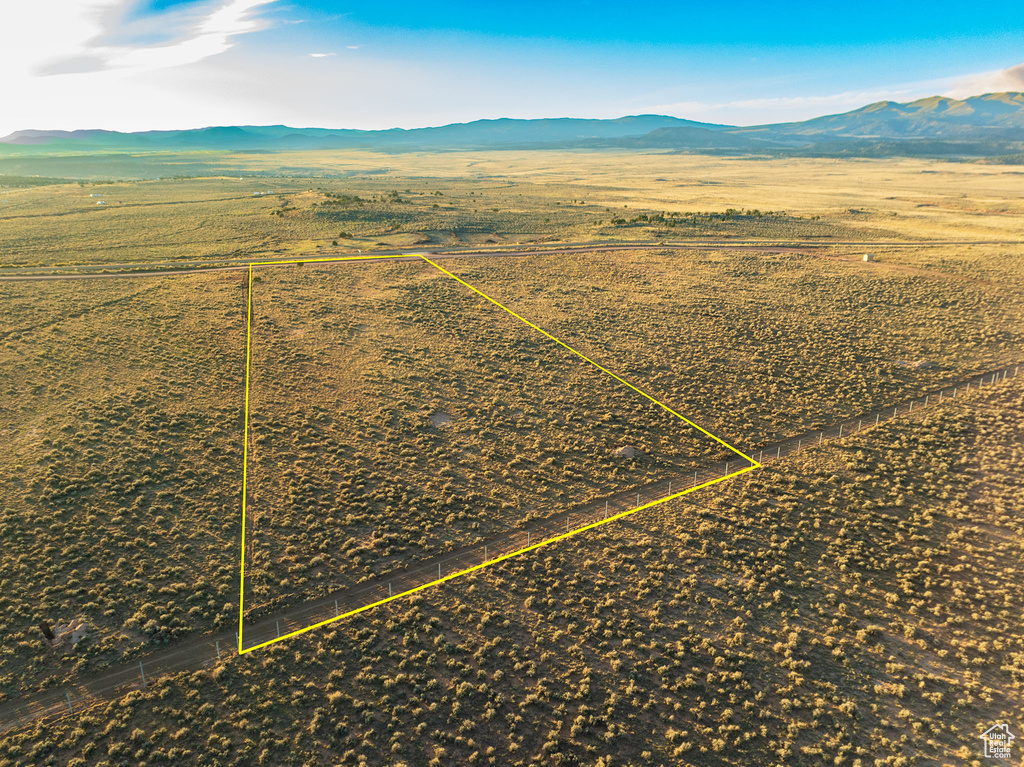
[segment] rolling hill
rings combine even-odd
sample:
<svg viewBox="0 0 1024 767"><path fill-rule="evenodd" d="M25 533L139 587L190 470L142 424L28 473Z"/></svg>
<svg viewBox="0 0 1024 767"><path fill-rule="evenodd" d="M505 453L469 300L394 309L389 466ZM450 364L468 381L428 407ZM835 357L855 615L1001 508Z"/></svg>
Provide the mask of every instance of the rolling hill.
<svg viewBox="0 0 1024 767"><path fill-rule="evenodd" d="M762 126L749 129L739 129L742 133L780 137L823 137L901 139L993 139L1024 140L1024 93L997 93L973 97L963 100L934 96L903 104L889 101L878 102L850 112L811 119L803 122Z"/></svg>
<svg viewBox="0 0 1024 767"><path fill-rule="evenodd" d="M482 120L436 127L368 131L344 129L296 128L285 126L228 126L183 130L125 133L98 130L70 131L24 130L0 139L0 143L28 147L45 147L49 149L153 149L196 149L219 150L256 149L275 150L337 148L399 148L406 147L436 149L481 148L562 143L590 140L609 140L646 135L656 130L686 128L712 130L729 128L660 115L640 115L609 120L565 118L525 120L521 119Z"/></svg>
<svg viewBox="0 0 1024 767"><path fill-rule="evenodd" d="M126 133L102 130L51 131L22 130L0 139L0 153L7 156L33 156L66 153L176 151L282 151L332 149L371 149L381 151L437 151L483 149L508 149L625 148L751 154L797 154L851 156L890 156L895 155L959 157L1024 156L1024 93L991 93L961 100L936 96L905 103L877 102L852 111L798 122L744 127L697 122L664 115L642 115L603 120L570 118L485 120L416 129L363 130L269 126L219 126L196 129Z"/></svg>

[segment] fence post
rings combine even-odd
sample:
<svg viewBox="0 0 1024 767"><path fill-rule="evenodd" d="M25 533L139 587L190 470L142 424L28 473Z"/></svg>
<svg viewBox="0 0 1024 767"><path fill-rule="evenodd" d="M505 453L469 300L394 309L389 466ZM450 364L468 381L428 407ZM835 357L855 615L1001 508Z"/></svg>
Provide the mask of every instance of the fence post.
<svg viewBox="0 0 1024 767"><path fill-rule="evenodd" d="M531 536L530 531L527 531L528 537L527 545L528 547L530 546ZM606 504L607 506L607 501Z"/></svg>
<svg viewBox="0 0 1024 767"><path fill-rule="evenodd" d="M69 691L66 690L66 695L69 708L69 713L73 714L74 712L72 704L70 697Z"/></svg>
<svg viewBox="0 0 1024 767"><path fill-rule="evenodd" d="M487 555L487 545L485 545L484 548L484 562L486 562L488 558Z"/></svg>
<svg viewBox="0 0 1024 767"><path fill-rule="evenodd" d="M221 660L221 653L219 647L219 640L216 641L216 646L218 661L219 663Z"/></svg>
<svg viewBox="0 0 1024 767"><path fill-rule="evenodd" d="M140 659L139 664L140 672L142 679L143 688L146 689L147 685L142 662Z"/></svg>
<svg viewBox="0 0 1024 767"><path fill-rule="evenodd" d="M729 470L730 463L728 460L726 463L725 474L728 474Z"/></svg>
<svg viewBox="0 0 1024 767"><path fill-rule="evenodd" d="M924 405L927 406L929 401L929 395L926 395L926 397Z"/></svg>
<svg viewBox="0 0 1024 767"><path fill-rule="evenodd" d="M781 457L781 445L779 445L777 449L777 459Z"/></svg>
<svg viewBox="0 0 1024 767"><path fill-rule="evenodd" d="M913 400L911 400L909 404L908 412L912 412L913 402Z"/></svg>
<svg viewBox="0 0 1024 767"><path fill-rule="evenodd" d="M840 424L839 431L839 438L841 438L843 433L843 424Z"/></svg>
<svg viewBox="0 0 1024 767"><path fill-rule="evenodd" d="M819 445L822 443L823 439L823 431L821 431L819 437Z"/></svg>
<svg viewBox="0 0 1024 767"><path fill-rule="evenodd" d="M392 588L392 584L389 580L388 586L389 590L389 597L390 599L393 595Z"/></svg>
<svg viewBox="0 0 1024 767"><path fill-rule="evenodd" d="M605 513L605 519L609 518L608 517L609 506L609 502L606 498Z"/></svg>
<svg viewBox="0 0 1024 767"><path fill-rule="evenodd" d="M335 599L334 601L336 617L338 617L340 614L338 599Z"/></svg>
<svg viewBox="0 0 1024 767"><path fill-rule="evenodd" d="M862 428L863 419L859 419L857 432L858 431L859 432Z"/></svg>
<svg viewBox="0 0 1024 767"><path fill-rule="evenodd" d="M696 487L698 483L698 473L699 472L695 471L694 476L694 487Z"/></svg>
<svg viewBox="0 0 1024 767"><path fill-rule="evenodd" d="M274 622L276 623L277 631L277 637L280 638L281 634L280 630L279 619Z"/></svg>
<svg viewBox="0 0 1024 767"><path fill-rule="evenodd" d="M798 451L800 451L802 447L802 439L799 439L798 442Z"/></svg>
<svg viewBox="0 0 1024 767"><path fill-rule="evenodd" d="M637 508L638 507L640 506L640 494L638 491L636 501Z"/></svg>
<svg viewBox="0 0 1024 767"><path fill-rule="evenodd" d="M438 579L442 578L441 577L441 564L442 563L438 562Z"/></svg>
<svg viewBox="0 0 1024 767"><path fill-rule="evenodd" d="M671 491L672 485L671 479L668 483L668 494L671 495L672 489Z"/></svg>

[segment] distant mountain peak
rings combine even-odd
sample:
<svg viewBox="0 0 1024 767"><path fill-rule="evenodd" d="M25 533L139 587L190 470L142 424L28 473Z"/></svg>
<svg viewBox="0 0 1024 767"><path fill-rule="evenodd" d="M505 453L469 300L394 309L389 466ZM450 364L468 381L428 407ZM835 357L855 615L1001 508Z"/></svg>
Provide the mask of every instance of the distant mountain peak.
<svg viewBox="0 0 1024 767"><path fill-rule="evenodd" d="M820 117L801 122L760 127L795 136L882 138L889 139L932 138L991 138L996 131L1010 140L1024 140L1024 94L1009 92L976 96L965 99L936 95L905 103L889 101L879 101L849 112Z"/></svg>
<svg viewBox="0 0 1024 767"><path fill-rule="evenodd" d="M839 141L882 141L999 142L1000 152L1024 150L1024 92L1000 92L959 99L938 94L909 102L879 101L848 112L793 123L740 127L708 123L655 114L631 115L613 119L565 118L493 118L426 128L373 130L297 128L281 125L257 126L210 126L189 130L163 130L129 133L99 130L22 130L0 139L0 143L26 148L25 152L166 151L182 150L271 151L359 148L391 150L418 150L585 147L604 146L702 151L772 151Z"/></svg>

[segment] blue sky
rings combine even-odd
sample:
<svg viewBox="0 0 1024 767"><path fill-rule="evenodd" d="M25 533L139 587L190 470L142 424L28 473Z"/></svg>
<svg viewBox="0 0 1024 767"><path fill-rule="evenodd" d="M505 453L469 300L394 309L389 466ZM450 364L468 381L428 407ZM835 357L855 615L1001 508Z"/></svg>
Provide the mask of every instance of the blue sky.
<svg viewBox="0 0 1024 767"><path fill-rule="evenodd" d="M1024 13L1019 2L956 3L938 2L830 2L630 3L578 0L567 2L398 2L351 3L272 0L39 0L0 11L0 62L7 80L0 135L21 128L106 128L128 130L193 127L216 124L275 124L358 128L415 127L483 118L565 116L606 117L655 112L708 121L747 124L801 119L851 109L879 99L906 100L936 94L961 96L995 90L1024 90Z"/></svg>

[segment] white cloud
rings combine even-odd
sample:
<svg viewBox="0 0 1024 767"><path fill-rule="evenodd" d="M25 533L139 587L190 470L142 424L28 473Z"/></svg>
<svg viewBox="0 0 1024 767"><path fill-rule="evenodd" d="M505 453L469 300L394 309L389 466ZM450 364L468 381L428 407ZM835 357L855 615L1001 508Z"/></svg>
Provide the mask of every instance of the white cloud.
<svg viewBox="0 0 1024 767"><path fill-rule="evenodd" d="M36 73L46 75L70 74L109 69L152 70L189 64L224 52L232 46L232 37L261 29L261 24L252 12L276 0L229 0L218 7L205 3L191 6L194 16L182 18L180 13L168 14L169 20L178 22L180 28L163 31L172 36L170 40L147 44L111 44L102 41L119 38L119 27L131 27L123 18L130 7L122 0L94 0L90 5L78 5L82 13L79 40L71 46L63 45L57 55L52 54L33 69Z"/></svg>
<svg viewBox="0 0 1024 767"><path fill-rule="evenodd" d="M0 16L0 72L3 78L0 135L23 128L144 130L231 124L288 124L339 127L409 127L503 116L533 117L568 114L609 117L644 112L663 112L693 119L740 124L792 121L853 109L878 100L907 100L938 94L964 96L988 91L1024 90L1024 66L957 77L859 88L852 75L833 93L800 93L799 89L765 92L741 74L708 74L714 90L690 91L654 76L649 94L636 94L634 81L608 84L585 59L563 70L549 60L515 56L496 49L497 60L482 50L450 55L420 46L399 47L391 37L380 38L345 25L301 24L302 18L283 18L302 11L279 0L194 0L157 13L141 13L142 0L9 0ZM275 3L282 11L274 16L274 30L257 35ZM368 45L344 45L344 39L363 39Z"/></svg>
<svg viewBox="0 0 1024 767"><path fill-rule="evenodd" d="M975 74L956 79L945 94L958 98L983 94L1013 91L1019 92L1024 91L1024 63L1006 69L980 73Z"/></svg>
<svg viewBox="0 0 1024 767"><path fill-rule="evenodd" d="M147 116L141 112L148 105L162 112L160 94L148 92L136 76L190 65L224 53L234 45L237 37L265 27L258 15L260 8L278 0L207 0L140 17L135 11L140 0L34 0L5 7L0 32L0 69L3 73L4 110L0 118L0 135L25 127L61 127L89 125L123 127L127 115L131 124Z"/></svg>

